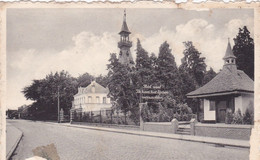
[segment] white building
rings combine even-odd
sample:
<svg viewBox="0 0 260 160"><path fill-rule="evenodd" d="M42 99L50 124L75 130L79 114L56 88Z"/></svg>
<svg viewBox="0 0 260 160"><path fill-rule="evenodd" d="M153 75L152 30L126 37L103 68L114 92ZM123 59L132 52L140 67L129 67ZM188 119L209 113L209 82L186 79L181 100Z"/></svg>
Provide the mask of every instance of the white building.
<svg viewBox="0 0 260 160"><path fill-rule="evenodd" d="M77 110L78 109L82 108L82 111L85 112L91 111L94 112L102 110L110 110L112 106L112 105L110 102L110 98L107 97L109 90L101 85L94 81L92 81L90 85L89 84L86 88L80 87L78 88L78 92L75 96L74 94L74 100L72 104L72 108Z"/></svg>

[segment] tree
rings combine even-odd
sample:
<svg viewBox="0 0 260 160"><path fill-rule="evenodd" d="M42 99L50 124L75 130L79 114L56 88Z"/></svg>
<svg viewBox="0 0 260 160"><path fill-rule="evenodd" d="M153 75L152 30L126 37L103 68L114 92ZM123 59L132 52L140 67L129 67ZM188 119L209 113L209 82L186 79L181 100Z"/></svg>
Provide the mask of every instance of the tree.
<svg viewBox="0 0 260 160"><path fill-rule="evenodd" d="M179 78L180 80L178 69L175 61L175 57L172 55L171 50L169 47L169 43L165 42L160 46L159 51L159 55L157 61L157 65L156 72L157 78L160 84L167 90L171 92L177 98L180 92L179 88L180 84Z"/></svg>
<svg viewBox="0 0 260 160"><path fill-rule="evenodd" d="M243 70L250 78L254 80L254 42L252 38L250 37L250 33L245 25L243 28L239 28L239 32L235 39L234 40L233 52L236 57L237 57L236 62L238 69Z"/></svg>
<svg viewBox="0 0 260 160"><path fill-rule="evenodd" d="M87 87L91 82L92 81L95 79L94 76L93 76L88 73L83 73L85 74L81 75L77 78L78 86L79 87Z"/></svg>
<svg viewBox="0 0 260 160"><path fill-rule="evenodd" d="M51 73L47 75L44 79L37 80L33 80L33 83L22 90L22 92L26 98L35 101L32 106L33 107L35 112L36 118L41 119L56 119L57 117L57 107L58 91L59 93L60 106L64 111L67 115L72 105L71 103L73 99L73 96L76 92L77 83L76 79L70 76L68 72L62 71L60 73L56 72L55 74Z"/></svg>
<svg viewBox="0 0 260 160"><path fill-rule="evenodd" d="M201 54L194 46L191 41L187 41L189 42L184 42L185 48L183 52L184 56L182 59L182 63L179 68L180 75L182 83L181 84L181 96L180 98L183 103L187 103L192 109L195 114L195 111L198 115L199 109L199 104L200 104L199 100L195 99L188 99L186 98L186 94L202 86L203 84L204 77L206 70L205 58L200 56L202 55Z"/></svg>
<svg viewBox="0 0 260 160"><path fill-rule="evenodd" d="M196 87L196 88L200 87L203 83L204 76L206 71L205 57L201 57L201 53L197 50L191 41L187 41L189 42L184 42L185 48L185 49L183 52L184 56L182 60L182 64L187 73L191 75L194 80Z"/></svg>
<svg viewBox="0 0 260 160"><path fill-rule="evenodd" d="M109 81L108 86L109 90L109 94L108 94L112 101L114 101L117 109L122 111L125 115L125 118L128 112L135 115L133 117L137 118L138 116L136 115L138 110L138 97L136 93L136 86L137 79L133 70L133 68L131 68L127 65L122 64L119 62L117 57L115 53L112 53L110 59L109 58L110 64L108 64L108 71L109 69L108 75ZM137 123L136 119L134 119L136 123ZM126 123L126 118L125 121Z"/></svg>
<svg viewBox="0 0 260 160"><path fill-rule="evenodd" d="M100 75L96 77L95 78L96 82L103 86L103 87L107 87L107 86L109 82L109 80L108 75L102 76L104 75Z"/></svg>
<svg viewBox="0 0 260 160"><path fill-rule="evenodd" d="M203 81L203 85L207 83L214 78L217 74L210 66L210 69L207 71L206 71Z"/></svg>
<svg viewBox="0 0 260 160"><path fill-rule="evenodd" d="M137 55L136 60L136 72L138 79L138 83L137 83L139 88L141 88L144 84L149 85L150 85L151 81L150 80L152 74L152 70L151 61L148 55L148 52L143 49L141 45L139 38L137 41L137 45L136 54Z"/></svg>

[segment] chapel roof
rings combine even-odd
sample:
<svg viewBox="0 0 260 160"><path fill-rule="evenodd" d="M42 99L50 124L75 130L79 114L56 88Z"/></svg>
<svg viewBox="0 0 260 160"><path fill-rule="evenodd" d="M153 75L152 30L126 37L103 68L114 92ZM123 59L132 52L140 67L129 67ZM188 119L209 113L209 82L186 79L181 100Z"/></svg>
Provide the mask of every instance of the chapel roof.
<svg viewBox="0 0 260 160"><path fill-rule="evenodd" d="M254 81L247 76L243 71L239 70L238 69L236 73L234 73L230 70L227 68L228 69L224 69L219 73L213 79L203 86L194 91L191 92L187 94L188 99L189 98L202 97L206 97L220 95L232 94L242 92L254 92Z"/></svg>

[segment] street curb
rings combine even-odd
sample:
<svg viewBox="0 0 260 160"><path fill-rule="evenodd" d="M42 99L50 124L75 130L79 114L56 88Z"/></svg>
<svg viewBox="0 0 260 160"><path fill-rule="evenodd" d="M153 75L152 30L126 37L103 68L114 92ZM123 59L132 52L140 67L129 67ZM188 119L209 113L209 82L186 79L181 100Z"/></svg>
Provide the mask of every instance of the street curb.
<svg viewBox="0 0 260 160"><path fill-rule="evenodd" d="M16 141L14 145L13 145L11 149L6 155L6 159L9 160L13 153L17 147L23 136L23 132L19 129L15 127L16 129L20 131L20 133L19 137ZM14 127L13 124L12 126Z"/></svg>
<svg viewBox="0 0 260 160"><path fill-rule="evenodd" d="M64 126L77 128L88 129L94 130L111 132L128 134L133 135L145 136L152 137L162 138L169 139L182 140L186 141L202 143L213 144L219 146L237 147L240 148L250 148L250 146L249 142L246 144L237 144L227 141L233 141L229 139L226 141L219 142L220 139L224 140L223 139L223 138L202 137L198 136L180 135L175 134L163 135L157 135L159 134L154 132L152 133L150 132L140 131L140 133L136 133L135 131L127 131L116 129L110 129L97 127L81 126L61 124L59 125ZM246 140L245 143L247 142Z"/></svg>

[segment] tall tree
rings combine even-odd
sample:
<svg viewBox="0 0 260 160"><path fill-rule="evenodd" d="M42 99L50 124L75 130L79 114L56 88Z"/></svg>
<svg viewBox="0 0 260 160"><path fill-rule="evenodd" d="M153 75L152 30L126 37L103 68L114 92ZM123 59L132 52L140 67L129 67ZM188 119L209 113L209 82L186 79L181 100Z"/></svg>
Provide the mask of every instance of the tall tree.
<svg viewBox="0 0 260 160"><path fill-rule="evenodd" d="M125 115L129 112L132 114L136 114L138 109L137 104L138 106L138 97L136 93L136 82L137 82L135 74L129 66L121 64L118 60L117 56L113 53L109 59L110 63L108 64L108 68L109 72L108 75L109 81L108 85L109 91L109 96L111 100L115 102L115 108L122 111ZM137 118L138 116L137 115L133 116L133 117Z"/></svg>
<svg viewBox="0 0 260 160"><path fill-rule="evenodd" d="M194 80L196 87L196 88L200 87L203 83L204 76L206 71L205 57L201 57L201 53L197 50L191 41L187 41L189 42L184 42L185 48L185 49L183 52L184 56L182 60L182 64L186 71L191 75Z"/></svg>
<svg viewBox="0 0 260 160"><path fill-rule="evenodd" d="M165 89L171 91L174 96L177 98L180 92L179 91L180 79L178 69L175 60L175 58L171 52L171 48L170 50L169 45L167 42L165 42L160 46L159 51L159 53L157 61L157 73L156 73L158 80L163 87L165 87Z"/></svg>
<svg viewBox="0 0 260 160"><path fill-rule="evenodd" d="M245 25L243 28L239 28L239 32L235 39L234 40L235 45L233 47L233 52L236 57L237 57L236 61L238 69L243 70L250 78L254 80L254 40L250 37L250 33Z"/></svg>
<svg viewBox="0 0 260 160"><path fill-rule="evenodd" d="M137 41L137 45L136 54L137 55L136 60L136 72L138 79L138 86L139 88L143 86L145 84L149 85L150 83L150 79L152 70L151 61L148 55L148 52L144 50L142 46L141 45L139 38Z"/></svg>
<svg viewBox="0 0 260 160"><path fill-rule="evenodd" d="M199 101L196 99L188 99L186 98L186 94L198 88L203 85L204 76L206 71L205 57L201 57L201 54L194 46L191 41L187 41L189 42L184 42L185 48L183 52L184 56L182 59L182 63L179 68L179 70L181 74L181 78L182 84L180 88L181 88L181 99L182 101L187 103L192 109L195 114L195 111L198 115L199 111Z"/></svg>

